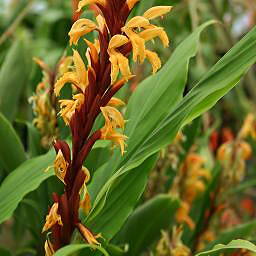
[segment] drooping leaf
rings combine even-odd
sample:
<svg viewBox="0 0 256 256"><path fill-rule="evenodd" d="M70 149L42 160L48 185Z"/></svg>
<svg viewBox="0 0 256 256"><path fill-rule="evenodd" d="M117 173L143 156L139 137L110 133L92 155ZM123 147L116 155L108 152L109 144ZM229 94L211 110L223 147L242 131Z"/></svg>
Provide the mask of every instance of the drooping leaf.
<svg viewBox="0 0 256 256"><path fill-rule="evenodd" d="M46 179L53 175L53 171L51 170L45 172L45 169L52 164L55 155L53 151L49 151L47 154L34 158L27 160L11 173L7 177L3 182L0 187L0 195L1 199L0 204L0 223L1 223L11 217L14 211L18 205L25 195L34 190Z"/></svg>
<svg viewBox="0 0 256 256"><path fill-rule="evenodd" d="M205 255L208 256L212 255L216 255L216 253L222 252L222 251L230 249L245 249L252 252L256 252L256 246L252 243L248 241L240 239L238 239L232 241L226 245L222 244L215 245L213 248L213 249L207 251L201 252L195 255L196 256L201 256Z"/></svg>
<svg viewBox="0 0 256 256"><path fill-rule="evenodd" d="M171 225L177 209L179 207L179 203L178 199L170 197L169 195L159 195L154 198L148 201L144 204L136 209L128 219L126 223L122 228L120 232L117 236L115 240L122 244L128 243L129 247L129 252L128 250L127 255L140 255L144 251L158 238L160 238L161 230L167 230Z"/></svg>
<svg viewBox="0 0 256 256"><path fill-rule="evenodd" d="M4 116L1 112L0 115L0 166L2 167L9 173L26 160L26 155L22 144L17 134L11 124Z"/></svg>

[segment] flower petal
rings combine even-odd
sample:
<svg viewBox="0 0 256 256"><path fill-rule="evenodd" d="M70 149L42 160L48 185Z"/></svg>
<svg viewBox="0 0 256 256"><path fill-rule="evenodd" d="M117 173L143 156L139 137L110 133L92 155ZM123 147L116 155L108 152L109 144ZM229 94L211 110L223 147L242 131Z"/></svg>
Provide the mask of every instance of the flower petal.
<svg viewBox="0 0 256 256"><path fill-rule="evenodd" d="M161 67L161 61L157 54L158 53L156 53L152 51L146 50L146 56L150 63L151 63L153 69L152 73L153 71L153 74L157 72Z"/></svg>
<svg viewBox="0 0 256 256"><path fill-rule="evenodd" d="M143 17L145 17L145 18L150 20L164 15L171 11L172 7L173 6L157 6L153 7L149 9L144 13Z"/></svg>
<svg viewBox="0 0 256 256"><path fill-rule="evenodd" d="M78 41L82 36L91 32L97 28L96 24L92 21L88 19L79 19L73 24L69 33L68 34L70 37L70 45L73 44L75 44L76 45Z"/></svg>

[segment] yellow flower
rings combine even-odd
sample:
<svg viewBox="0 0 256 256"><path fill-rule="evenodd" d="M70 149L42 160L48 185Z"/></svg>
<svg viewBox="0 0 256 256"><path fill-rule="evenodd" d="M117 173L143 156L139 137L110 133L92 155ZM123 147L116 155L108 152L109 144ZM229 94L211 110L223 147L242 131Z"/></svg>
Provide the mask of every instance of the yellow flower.
<svg viewBox="0 0 256 256"><path fill-rule="evenodd" d="M178 223L182 223L184 222L188 225L191 230L193 230L195 228L195 224L194 222L188 214L189 214L190 208L189 204L183 201L182 201L179 209L177 210L176 215L176 219Z"/></svg>
<svg viewBox="0 0 256 256"><path fill-rule="evenodd" d="M129 40L126 36L120 35L114 35L109 42L108 51L110 57L109 59L111 63L111 84L113 84L117 79L120 70L123 77L127 82L130 77L131 75L130 67L129 66L129 62L128 58L127 58L117 50L117 48L122 46L129 42Z"/></svg>
<svg viewBox="0 0 256 256"><path fill-rule="evenodd" d="M62 76L62 75L70 70L71 64L73 63L73 59L72 56L66 56L68 57L64 57L60 62L60 64L58 70L58 75Z"/></svg>
<svg viewBox="0 0 256 256"><path fill-rule="evenodd" d="M80 190L80 195L82 195L82 200L80 202L79 206L83 211L87 216L91 208L91 202L89 194L87 188L86 184L89 182L90 178L90 174L89 170L85 167L82 167L82 169L86 176L85 177L84 183L81 189Z"/></svg>
<svg viewBox="0 0 256 256"><path fill-rule="evenodd" d="M145 58L147 58L151 64L153 68L153 73L156 73L159 68L161 67L161 63L160 59L156 53L151 51L147 50L145 45L147 41L151 40L157 37L162 41L164 47L168 47L169 43L169 40L167 35L163 28L150 24L150 20L158 17L162 16L170 11L172 7L170 6L157 6L159 7L154 7L145 12L143 16L137 16L133 18L129 21L126 24L121 30L127 35L131 42L133 51L133 59L135 62L139 61L140 63L144 62Z"/></svg>
<svg viewBox="0 0 256 256"><path fill-rule="evenodd" d="M91 202L89 193L87 193L89 192L85 193L84 197L80 202L79 206L87 216L91 208Z"/></svg>
<svg viewBox="0 0 256 256"><path fill-rule="evenodd" d="M187 246L183 245L180 245L178 246L171 251L171 256L189 256L191 254L190 250Z"/></svg>
<svg viewBox="0 0 256 256"><path fill-rule="evenodd" d="M118 128L124 129L124 126L125 122L121 114L118 110L113 107L109 106L108 106L100 108L105 119L105 124L103 128L101 130L102 134L101 139L106 140L110 140L121 148L121 153L124 154L125 142L126 138L128 137L116 131L115 129Z"/></svg>
<svg viewBox="0 0 256 256"><path fill-rule="evenodd" d="M250 135L254 140L256 137L256 119L254 115L255 114L249 113L244 121L243 125L239 133L239 137L241 138L245 138L249 136Z"/></svg>
<svg viewBox="0 0 256 256"><path fill-rule="evenodd" d="M162 41L164 47L168 47L169 45L169 39L166 33L163 28L154 26L155 25L151 25L151 28L145 30L139 33L139 36L145 40L146 41L152 40L153 39L157 37Z"/></svg>
<svg viewBox="0 0 256 256"><path fill-rule="evenodd" d="M100 244L97 240L97 238L101 237L101 234L95 235L93 235L90 231L90 230L85 227L80 223L78 223L77 226L81 234L87 242L91 245L100 245Z"/></svg>
<svg viewBox="0 0 256 256"><path fill-rule="evenodd" d="M170 12L172 8L172 6L156 6L154 7L153 7L147 10L143 15L143 17L144 17L149 20L154 19L158 17L162 16Z"/></svg>
<svg viewBox="0 0 256 256"><path fill-rule="evenodd" d="M92 21L88 19L79 19L73 24L69 33L68 34L70 38L70 45L74 44L77 45L79 38L93 31L97 28L96 24Z"/></svg>
<svg viewBox="0 0 256 256"><path fill-rule="evenodd" d="M75 71L71 72L64 73L64 74L56 83L54 87L54 91L57 97L58 96L59 96L61 90L66 83L70 83L73 84L79 89L83 92L84 92L88 85L88 76L86 68L84 63L78 51L74 50L73 51L73 60L75 68Z"/></svg>
<svg viewBox="0 0 256 256"><path fill-rule="evenodd" d="M121 152L122 156L125 152L125 145L126 147L125 140L129 139L128 138L128 137L122 134L115 131L116 130L111 130L107 135L106 133L104 137L101 138L107 140L111 140L114 144L120 147Z"/></svg>
<svg viewBox="0 0 256 256"><path fill-rule="evenodd" d="M78 5L78 9L77 12L81 11L81 9L87 5L94 4L99 4L104 6L106 2L106 0L83 0L81 1L80 1Z"/></svg>
<svg viewBox="0 0 256 256"><path fill-rule="evenodd" d="M99 14L96 18L97 23L98 25L98 29L102 32L103 31L105 26L106 26L106 22L104 17L103 16Z"/></svg>
<svg viewBox="0 0 256 256"><path fill-rule="evenodd" d="M114 107L118 106L122 106L126 104L121 100L117 98L113 97L112 97L110 101L108 102L108 106L113 106Z"/></svg>
<svg viewBox="0 0 256 256"><path fill-rule="evenodd" d="M58 213L58 203L54 203L50 210L49 214L46 217L46 221L42 231L42 233L48 230L57 223L60 225L63 225L61 218L61 217Z"/></svg>
<svg viewBox="0 0 256 256"><path fill-rule="evenodd" d="M57 155L56 156L54 163L55 176L56 175L65 185L65 183L64 179L69 165L66 161L61 150L59 150Z"/></svg>
<svg viewBox="0 0 256 256"><path fill-rule="evenodd" d="M81 93L73 96L73 100L59 100L60 106L61 109L59 113L63 119L66 125L68 125L69 124L72 117L75 112L75 110L79 110L82 105L84 102L84 95Z"/></svg>
<svg viewBox="0 0 256 256"><path fill-rule="evenodd" d="M44 249L45 247L45 256L53 256L54 254L54 250L52 245L50 241L47 239L45 242Z"/></svg>
<svg viewBox="0 0 256 256"><path fill-rule="evenodd" d="M101 107L101 110L106 122L105 125L106 127L107 125L107 129L120 128L124 129L124 126L125 122L121 113L115 108L110 106L105 106L107 107Z"/></svg>
<svg viewBox="0 0 256 256"><path fill-rule="evenodd" d="M156 53L152 51L146 50L146 57L151 64L153 69L152 72L155 73L161 68L161 61L157 54Z"/></svg>

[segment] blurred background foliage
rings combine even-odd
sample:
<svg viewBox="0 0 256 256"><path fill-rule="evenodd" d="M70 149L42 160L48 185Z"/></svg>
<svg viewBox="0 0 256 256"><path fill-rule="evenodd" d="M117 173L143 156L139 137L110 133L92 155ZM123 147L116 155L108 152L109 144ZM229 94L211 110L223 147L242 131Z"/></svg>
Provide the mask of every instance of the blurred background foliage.
<svg viewBox="0 0 256 256"><path fill-rule="evenodd" d="M242 233L244 237L255 232L256 224L253 220L256 215L255 201L256 195L252 187L256 184L255 165L255 157L250 158L246 165L245 178L239 180L239 185L234 188L232 183L225 191L230 198L229 205L225 207L230 211L221 219L209 203L214 201L212 193L218 191L218 184L225 183L225 178L220 175L222 169L216 159L215 152L221 143L236 138L245 120L249 113L255 113L256 92L256 82L255 67L253 67L244 78L239 86L222 99L220 104L196 120L186 129L176 143L162 150L156 166L150 176L148 186L139 204L154 198L160 193L180 193L180 199L184 192L175 190L174 182L177 175L177 171L191 154L197 154L198 159L203 158L208 160L204 163L204 168L212 171L212 179L204 191L204 195L196 198L191 211L191 215L196 225L193 231L186 225L182 241L194 252L204 247L204 240L213 243L205 247L209 248L218 242L227 242L231 239L238 238ZM76 0L0 0L0 110L3 114L0 120L8 119L12 124L25 148L26 153L31 157L47 152L41 145L41 136L38 130L32 125L33 117L32 107L28 100L35 92L38 84L42 79L43 75L42 70L31 58L36 57L41 59L54 71L62 56L70 55L71 49L68 43L68 33L77 14L73 11ZM160 55L163 62L167 61L178 44L182 41L201 24L212 19L219 20L219 24L208 28L202 35L197 56L191 60L186 89L186 93L205 73L217 61L256 24L256 2L251 0L141 0L132 15L138 14L155 5L173 5L174 9L169 17L158 21L159 25L163 26L171 39L171 48L163 50L156 42L153 47ZM27 196L15 211L15 217L1 226L0 245L11 250L16 255L40 255L44 240L41 234L41 230L52 192L61 190L61 186L54 178L50 178L39 187L36 192ZM142 249L149 248L145 255L154 255L165 256L170 254L164 254L164 245L170 237L168 233L162 233L161 240L158 233L156 237L145 237L138 243L133 238L134 226L137 222L150 221L153 215L146 215L144 220L140 215L148 206L152 213L156 212L162 204L166 205L166 197L160 196L159 200L147 202L142 209L138 208L133 214L135 221L130 218L121 232L114 240L118 245L128 241L134 245L134 256L141 253ZM146 64L132 67L137 75L118 95L126 101L143 79L150 74L150 67ZM98 152L104 149L99 148L89 156L88 167L93 166L96 158L103 158L97 162L99 167L111 153L106 148L103 155ZM216 241L217 237L216 230L221 231L245 222L250 223L236 229L233 233L226 233ZM58 119L58 125L61 137L66 137L68 132L64 124ZM254 156L256 152L255 137L251 136L248 141ZM171 215L178 206L174 203L167 208L168 218L175 218ZM9 174L8 169L0 167L0 182ZM212 211L213 218L206 221L203 217L207 209ZM92 17L92 8L83 12L83 17ZM218 205L226 205L226 199L217 197ZM212 226L210 239L203 237L210 226ZM12 163L15 169L26 156L20 155L20 162ZM0 255L11 255L6 252L0 249ZM163 220L161 228L168 226ZM119 249L112 248L116 256ZM43 202L38 209L37 201ZM158 225L151 230L159 229ZM130 234L127 239L125 232ZM241 213L241 207L246 210ZM240 206L236 205L239 200ZM150 244L151 240L156 242Z"/></svg>

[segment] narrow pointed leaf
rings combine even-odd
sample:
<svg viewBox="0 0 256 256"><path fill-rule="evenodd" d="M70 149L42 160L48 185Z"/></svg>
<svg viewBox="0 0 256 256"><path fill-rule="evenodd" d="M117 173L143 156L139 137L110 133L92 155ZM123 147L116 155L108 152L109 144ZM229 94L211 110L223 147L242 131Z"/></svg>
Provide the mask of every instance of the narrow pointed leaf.
<svg viewBox="0 0 256 256"><path fill-rule="evenodd" d="M0 110L5 116L10 121L14 120L18 106L18 103L23 90L27 83L29 79L30 70L31 62L31 57L27 48L24 41L20 40L16 40L16 41L12 46L9 51L5 59L0 71Z"/></svg>
<svg viewBox="0 0 256 256"><path fill-rule="evenodd" d="M22 144L17 134L11 124L4 116L1 112L0 115L0 166L4 168L7 172L8 173L15 169L17 167L23 162L26 160L26 155Z"/></svg>

